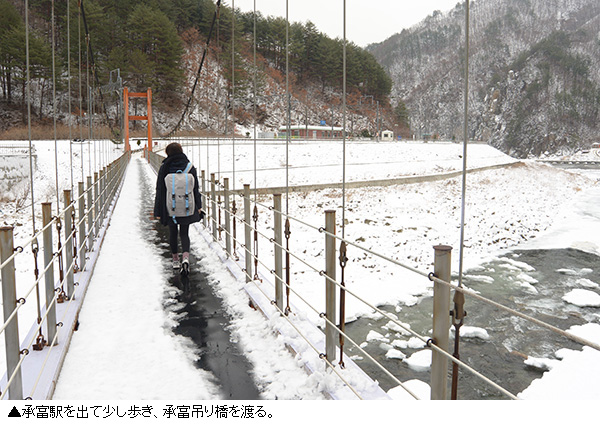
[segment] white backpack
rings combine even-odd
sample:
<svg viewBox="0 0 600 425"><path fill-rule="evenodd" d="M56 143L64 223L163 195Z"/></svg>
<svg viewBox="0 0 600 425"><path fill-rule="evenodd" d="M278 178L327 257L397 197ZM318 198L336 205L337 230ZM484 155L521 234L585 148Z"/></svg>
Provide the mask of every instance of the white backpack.
<svg viewBox="0 0 600 425"><path fill-rule="evenodd" d="M175 173L170 173L165 176L166 194L166 201L167 209L174 222L177 224L176 217L185 217L193 215L195 211L194 187L195 183L193 176L188 173L193 165L189 162L184 170L180 170Z"/></svg>

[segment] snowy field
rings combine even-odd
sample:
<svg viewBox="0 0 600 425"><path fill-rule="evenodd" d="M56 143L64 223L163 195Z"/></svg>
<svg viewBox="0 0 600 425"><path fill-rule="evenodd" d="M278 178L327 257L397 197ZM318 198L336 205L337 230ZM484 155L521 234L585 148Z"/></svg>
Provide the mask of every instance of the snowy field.
<svg viewBox="0 0 600 425"><path fill-rule="evenodd" d="M469 174L467 181L465 244L465 270L516 247L573 247L600 255L600 215L589 213L590 202L599 193L597 178L528 161L505 168ZM142 382L128 388L131 379L119 379L117 374L98 377L93 369L79 377L85 361L96 355L107 360L130 357L121 350L132 350L129 367L135 373L153 368L156 351L169 357L179 352L174 370L211 382L192 367L193 353L186 352L187 343L168 332L171 319L161 306L168 293L166 278L156 266L158 252L135 229L135 221L122 224L135 201L136 183L126 180L121 214L117 208L81 317L103 307L113 292L96 281L116 281L134 259L114 252L122 241L117 233L111 246L111 228L126 230L130 244L120 248L134 253L138 270L152 270L141 284L152 290L138 292L150 322L156 325L134 346L123 346L123 336L114 331L103 335L102 344L107 349L99 354L82 349L67 363L57 390L57 398L181 398L185 392L178 381L165 378L158 393ZM438 182L346 190L345 239L423 271L432 271L433 246L441 243L454 246L452 271L458 271L461 203L461 181L459 177ZM436 174L462 168L462 145L449 143L379 143L355 142L346 144L347 181L394 178L399 176ZM294 142L286 153L285 144L261 142L257 147L257 187L285 186L287 157L290 185L342 181L342 143L326 142ZM283 354L281 337L271 340L277 356L263 352L270 325L256 317L249 319L238 312L234 323L241 342L250 353L265 399L319 399L314 380L298 373L300 365ZM375 305L395 305L399 318L403 307L432 292L429 280L349 246L346 286ZM37 202L56 200L56 169L61 190L71 186L71 165L76 177L95 169L100 160L112 160L121 153L104 143L88 153L87 146L73 146L73 160L69 159L69 143L59 141L58 154L54 155L54 142L35 142L38 155L34 192ZM529 399L599 399L598 385L586 385L572 377L586 368L583 376L597 376L589 381L598 383L598 352L588 349L560 353L562 360L520 396ZM341 189L289 194L289 214L316 228L324 226L324 210L335 209L341 234ZM230 141L198 146L186 146L186 151L197 167L233 179L234 145ZM290 247L318 270L323 269L324 238L318 231L293 221ZM319 309L323 309L323 277L295 259L291 265L293 287ZM15 245L31 236L31 207L9 202L0 205L2 224L15 225ZM237 140L235 147L235 180L238 189L245 183L254 187L254 146L246 140ZM469 168L516 162L489 146L476 144L468 147ZM226 278L222 267L205 251L205 266L215 278L226 286L220 289L234 312L243 309L235 297L240 283ZM26 250L17 263L19 288L30 287L33 278L31 253ZM370 308L349 296L346 310L348 320L373 313ZM107 385L94 385L82 392L79 379L95 377L105 383L117 380L120 390L115 395ZM261 207L258 230L268 235L272 234L269 211ZM600 343L597 322L573 331ZM32 302L19 323L23 335L34 320L35 308ZM210 383L195 397L218 398L218 393ZM136 324L125 305L114 310ZM206 248L196 239L193 247L201 253ZM271 198L258 196L261 203L271 205ZM308 317L318 323L317 315L307 311ZM74 339L73 347L87 345ZM151 342L152 350L139 346ZM260 249L268 249L264 239ZM128 177L135 173L130 166Z"/></svg>

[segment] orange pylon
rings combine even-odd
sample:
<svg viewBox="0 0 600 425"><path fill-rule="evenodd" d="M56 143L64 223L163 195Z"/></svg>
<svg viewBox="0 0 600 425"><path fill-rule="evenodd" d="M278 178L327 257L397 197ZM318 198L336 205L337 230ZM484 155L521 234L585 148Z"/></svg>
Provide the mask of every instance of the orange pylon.
<svg viewBox="0 0 600 425"><path fill-rule="evenodd" d="M148 141L146 147L148 151L152 152L152 109L151 105L152 99L152 93L150 88L148 88L146 93L140 92L139 93L133 92L130 93L127 87L124 87L123 91L124 107L124 125L125 151L128 152L131 150L129 140L129 120L143 120L147 121L147 137ZM143 116L139 116L129 115L129 98L147 98L147 115Z"/></svg>

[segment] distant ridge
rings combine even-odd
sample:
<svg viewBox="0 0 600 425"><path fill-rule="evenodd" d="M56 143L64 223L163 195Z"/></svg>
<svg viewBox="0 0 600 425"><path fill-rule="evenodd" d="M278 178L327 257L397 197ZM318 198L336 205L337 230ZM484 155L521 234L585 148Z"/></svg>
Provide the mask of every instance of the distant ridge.
<svg viewBox="0 0 600 425"><path fill-rule="evenodd" d="M470 105L469 128L471 138L487 142L514 156L523 157L572 152L599 140L600 82L600 3L596 0L526 0L480 0L471 2ZM393 83L393 95L402 97L409 111L412 131L418 136L427 135L462 140L463 110L464 16L464 1L447 13L435 12L419 24L368 48L391 76Z"/></svg>

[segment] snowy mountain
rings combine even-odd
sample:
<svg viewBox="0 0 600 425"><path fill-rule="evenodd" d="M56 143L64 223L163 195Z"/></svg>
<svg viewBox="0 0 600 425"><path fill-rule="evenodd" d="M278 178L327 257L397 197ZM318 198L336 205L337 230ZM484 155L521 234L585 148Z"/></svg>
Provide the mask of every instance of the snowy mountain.
<svg viewBox="0 0 600 425"><path fill-rule="evenodd" d="M600 106L600 4L595 0L480 0L471 2L470 25L469 137L485 141L514 156L523 157L574 151L598 141L598 122ZM391 75L394 84L393 95L402 98L409 109L412 129L417 136L429 135L462 140L464 89L465 5L462 1L447 13L437 11L416 26L393 36L381 43L369 46L370 50Z"/></svg>

